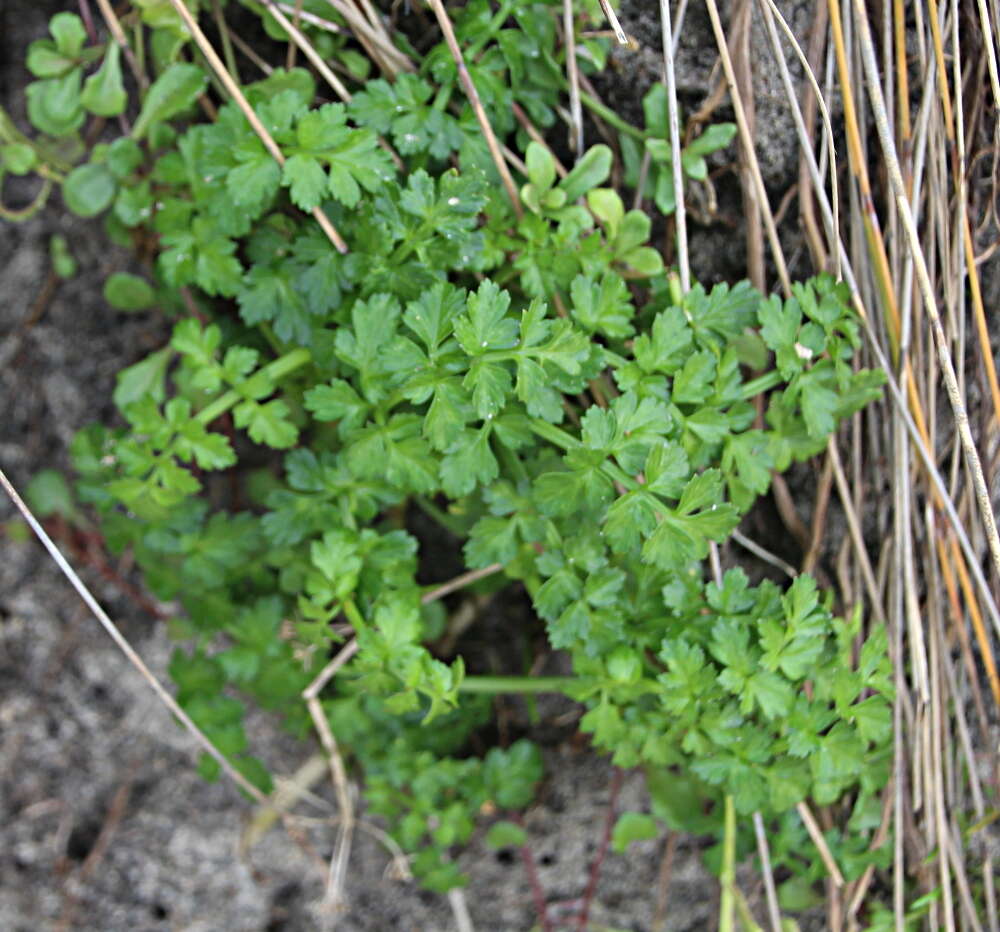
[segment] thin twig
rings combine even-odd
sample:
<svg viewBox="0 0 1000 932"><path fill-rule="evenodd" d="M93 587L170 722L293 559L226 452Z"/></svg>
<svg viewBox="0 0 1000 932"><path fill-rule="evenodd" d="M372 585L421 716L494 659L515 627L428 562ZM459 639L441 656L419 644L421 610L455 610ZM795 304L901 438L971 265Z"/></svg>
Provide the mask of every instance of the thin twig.
<svg viewBox="0 0 1000 932"><path fill-rule="evenodd" d="M763 819L760 812L756 810L752 817L764 881L769 920L773 932L782 932L782 926L777 894L771 865L769 847Z"/></svg>
<svg viewBox="0 0 1000 932"><path fill-rule="evenodd" d="M678 832L670 831L667 838L657 877L657 894L656 905L652 925L653 932L663 932L666 921L669 902L669 895L678 840Z"/></svg>
<svg viewBox="0 0 1000 932"><path fill-rule="evenodd" d="M221 0L212 0L212 14L223 45L223 54L228 68L238 85L242 83L235 56L231 39L231 34L226 23L221 6Z"/></svg>
<svg viewBox="0 0 1000 932"><path fill-rule="evenodd" d="M582 899L582 903L578 918L577 929L583 932L587 929L589 920L589 911L596 893L601 870L609 847L614 824L618 798L624 781L624 772L619 768L615 768L611 784L601 840L592 863L588 883Z"/></svg>
<svg viewBox="0 0 1000 932"><path fill-rule="evenodd" d="M816 821L807 804L803 801L797 804L796 809L812 840L819 852L831 880L838 889L844 886L844 879Z"/></svg>
<svg viewBox="0 0 1000 932"><path fill-rule="evenodd" d="M686 294L690 289L691 283L681 151L680 124L677 100L671 18L669 0L660 0L662 51L664 62L664 79L667 95L668 123L671 148L671 165L674 189L675 205L674 217L676 230L680 280L682 292Z"/></svg>
<svg viewBox="0 0 1000 932"><path fill-rule="evenodd" d="M474 932L474 927L469 913L464 891L460 888L453 888L448 891L448 899L456 925L458 932Z"/></svg>
<svg viewBox="0 0 1000 932"><path fill-rule="evenodd" d="M802 569L804 573L813 573L821 551L826 529L826 521L833 478L833 468L832 457L828 456L819 480L813 512L812 528L809 547L803 560Z"/></svg>
<svg viewBox="0 0 1000 932"><path fill-rule="evenodd" d="M337 743L318 698L320 692L337 671L357 653L358 644L356 639L351 639L314 679L302 694L327 756L341 819L337 842L331 859L323 907L331 911L339 909L343 901L343 891L355 820L349 785L343 762Z"/></svg>
<svg viewBox="0 0 1000 932"><path fill-rule="evenodd" d="M426 604L440 599L452 592L470 585L479 580L502 571L505 565L499 563L495 563L488 566L466 572L424 593L421 597L421 603Z"/></svg>
<svg viewBox="0 0 1000 932"><path fill-rule="evenodd" d="M266 76L271 74L274 70L272 66L268 63L247 43L235 33L231 33L230 37L232 44L262 72Z"/></svg>
<svg viewBox="0 0 1000 932"><path fill-rule="evenodd" d="M553 160L556 171L560 178L566 177L568 171L548 144L545 139L520 105L515 100L511 106L513 114L531 139L546 148Z"/></svg>
<svg viewBox="0 0 1000 932"><path fill-rule="evenodd" d="M778 556L746 536L737 529L732 532L732 539L745 549L764 561L776 567L793 579L798 575L797 569Z"/></svg>
<svg viewBox="0 0 1000 932"><path fill-rule="evenodd" d="M519 851L528 879L534 907L538 916L542 932L552 932L552 926L548 916L548 909L545 894L542 887L532 850L527 842L519 846ZM524 821L520 813L512 814L511 820L524 829Z"/></svg>

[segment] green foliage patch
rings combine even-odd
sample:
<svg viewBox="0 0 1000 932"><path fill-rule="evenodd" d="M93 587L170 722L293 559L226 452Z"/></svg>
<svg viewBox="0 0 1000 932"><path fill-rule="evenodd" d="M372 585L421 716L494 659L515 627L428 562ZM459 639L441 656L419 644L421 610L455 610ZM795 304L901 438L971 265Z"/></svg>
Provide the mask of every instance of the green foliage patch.
<svg viewBox="0 0 1000 932"><path fill-rule="evenodd" d="M508 202L443 42L430 50L419 73L369 80L343 38L310 33L321 50L360 78L350 104L320 103L310 72L278 69L243 91L286 158L279 166L234 102L222 102L212 123L187 120L209 83L165 4L137 4L154 46L157 76L139 103L124 94L118 45L90 45L72 13L53 18L52 37L29 48L29 112L37 140L5 129L0 152L6 172L40 170L61 181L65 206L83 217L99 216L118 242L155 242L155 259L140 276L118 272L105 284L106 301L126 313L157 306L170 318L170 342L120 373L115 394L123 426L87 428L73 442L76 495L49 473L37 478L32 495L42 514L95 513L111 549L132 551L152 594L177 608L172 630L183 639L169 666L182 705L235 765L263 789L271 778L249 750L241 719L245 700L278 712L297 734L310 728L300 693L331 654L352 637L359 649L322 695L323 711L351 763L363 773L369 810L384 818L426 886L443 891L462 882L450 852L471 837L480 810L525 808L543 774L539 749L524 740L477 757L460 756L468 735L484 722L491 673L524 676L525 670L477 671L439 649L449 620L416 578L422 544L402 521L408 509L421 509L462 540L468 569L494 567L527 590L553 650L567 652L574 672L558 686L583 706L582 728L618 765L647 770L655 813L622 817L613 834L615 849L652 836L658 825L718 833L723 795L742 813L783 821L800 801L849 804L855 829L838 842L850 877L869 864L870 803L889 773L892 686L882 629L833 614L833 597L803 575L786 591L731 568L719 582L707 579L705 559L770 487L772 474L821 452L839 423L879 395L881 374L855 366L858 330L845 287L825 274L798 285L786 301L741 284L681 289L649 242L653 222L608 185L613 151L594 145L562 179L550 149L529 139L510 114L516 102L544 129L554 121L564 71L550 4L473 2L456 11L456 28L490 121L523 160L520 218ZM621 131L625 183L636 187L644 152L651 161L644 183L660 213L671 213L676 199L661 88L645 96L646 127ZM681 158L689 182L706 178L706 156L730 144L734 128L719 124L687 142ZM129 131L85 151L78 137L88 115L134 117ZM338 252L309 215L324 210L349 247ZM581 42L581 67L603 61L606 39ZM523 832L503 822L491 834L496 845L521 843ZM243 492L237 505L216 480L233 476Z"/></svg>

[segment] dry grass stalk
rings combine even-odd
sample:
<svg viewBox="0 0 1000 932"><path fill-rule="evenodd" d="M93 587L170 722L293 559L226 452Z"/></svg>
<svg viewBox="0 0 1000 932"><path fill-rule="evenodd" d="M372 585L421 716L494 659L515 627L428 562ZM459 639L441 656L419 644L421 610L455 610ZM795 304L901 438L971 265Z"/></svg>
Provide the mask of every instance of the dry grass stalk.
<svg viewBox="0 0 1000 932"><path fill-rule="evenodd" d="M608 0L599 0L600 6L620 45L626 46L630 45L629 40Z"/></svg>
<svg viewBox="0 0 1000 932"><path fill-rule="evenodd" d="M477 91L466 66L450 20L441 0L428 0L444 36L445 40L456 66L459 79L482 130L492 158L506 190L516 216L520 218L523 214L518 191L505 161L498 141L483 107Z"/></svg>
<svg viewBox="0 0 1000 932"><path fill-rule="evenodd" d="M563 0L563 30L567 75L567 82L569 87L570 103L569 146L578 159L584 152L584 130L579 78L579 69L577 59L573 0Z"/></svg>
<svg viewBox="0 0 1000 932"><path fill-rule="evenodd" d="M738 0L733 5L730 15L729 43L732 47L732 64L735 81L743 106L749 137L756 139L756 110L751 60L752 0ZM744 218L746 226L747 277L757 290L766 291L764 241L760 208L758 203L750 161L756 158L755 152L749 152L745 146L739 148L739 174Z"/></svg>
<svg viewBox="0 0 1000 932"><path fill-rule="evenodd" d="M746 158L759 208L762 212L772 254L785 296L791 296L791 281L756 155L752 132L743 105L738 83L728 47L727 39L715 0L705 0L708 10L735 114L741 142Z"/></svg>
<svg viewBox="0 0 1000 932"><path fill-rule="evenodd" d="M332 781L337 799L340 818L338 837L330 863L324 900L327 921L331 920L336 910L342 908L344 887L352 840L355 821L351 790L338 746L318 697L320 693L333 676L358 652L357 640L352 638L320 672L304 691L302 695L327 756Z"/></svg>
<svg viewBox="0 0 1000 932"><path fill-rule="evenodd" d="M691 288L691 280L686 221L679 112L676 90L676 81L673 52L674 46L669 0L660 0L662 50L664 61L664 81L667 93L668 121L671 149L671 164L675 201L674 220L677 238L677 250L681 289L685 293Z"/></svg>
<svg viewBox="0 0 1000 932"><path fill-rule="evenodd" d="M149 79L145 72L140 66L126 37L120 22L111 5L110 0L96 0L98 7L107 26L113 38L122 51L133 75L138 83L141 90L145 91L149 85Z"/></svg>
<svg viewBox="0 0 1000 932"><path fill-rule="evenodd" d="M103 609L27 506L10 482L4 471L0 468L0 484L28 525L104 629L133 666L147 682L161 701L195 739L202 748L241 789L260 803L266 803L266 796L237 770L193 721L148 667Z"/></svg>
<svg viewBox="0 0 1000 932"><path fill-rule="evenodd" d="M782 925L776 887L771 866L770 854L765 825L759 811L752 816L758 853L761 861L761 871L764 879L766 904L768 911L768 919L771 926L772 932L782 932Z"/></svg>
<svg viewBox="0 0 1000 932"><path fill-rule="evenodd" d="M797 804L796 809L806 829L818 851L832 883L838 890L845 885L845 880L827 843L816 819L807 803L803 801Z"/></svg>
<svg viewBox="0 0 1000 932"><path fill-rule="evenodd" d="M999 633L995 601L979 565L983 551L992 548L990 518L973 465L963 471L953 456L950 481L945 483L936 461L944 443L969 458L971 427L944 439L936 410L940 376L951 382L947 356L956 359L948 396L962 400L967 377L962 367L965 332L964 276L968 277L971 310L991 415L984 427L992 434L996 420L993 365L978 276L975 236L985 231L985 220L976 230L967 209L971 165L965 162L974 124L983 110L979 100L961 103L972 71L960 68L956 2L944 12L898 1L883 7L881 79L875 73L866 6L855 0L856 18L845 23L831 0L832 49L836 58L855 188L845 233L855 245L850 257L833 231L831 205L821 182L817 155L780 57L779 64L802 147L802 178L810 179L828 238L822 245L813 222L809 237L814 257L822 257L821 245L844 260L843 268L869 337L869 348L890 374L889 392L898 442L888 445L897 525L884 545L898 583L889 614L899 697L893 713L897 738L896 776L885 797L884 819L876 840L884 840L893 821L896 829L894 904L899 924L910 900L938 885L941 897L929 916L933 928L978 928L976 896L990 917L996 917L995 891L984 873L976 891L954 823L957 813L983 805L983 794L973 771L979 766L960 697L971 694L984 739L998 701L995 662L985 613ZM866 168L873 155L861 129L873 116L879 131L878 152L891 143L899 154L885 217L890 236L884 241ZM855 573L860 571L873 606L879 607L883 596L868 560L856 511L847 511ZM912 120L905 43L905 16L914 17L918 65L932 80L924 82L918 115ZM857 497L875 451L864 457L855 445L850 478L835 467L838 491L845 504ZM975 73L988 76L994 96L1000 91L993 75L994 22L983 1L977 5L986 58ZM851 890L846 918L853 923L861 913L875 873L869 869ZM995 705L988 712L976 680L976 648L987 674ZM960 659L953 659L941 632L945 610L954 621ZM957 103L952 108L945 97L943 57L952 62ZM865 68L872 111L859 113L856 103ZM876 338L882 328L890 339L895 366L889 367ZM771 2L761 2L773 49L778 54ZM910 516L921 496L930 496L926 521L916 522ZM877 284L877 305L861 298L869 274ZM939 305L947 308L937 333L933 319ZM935 853L925 870L916 862L930 851ZM944 581L922 591L919 580ZM956 753L967 760L964 769L953 764ZM968 494L970 472L979 495ZM874 425L869 437L885 445ZM910 469L911 452L923 472ZM971 621L976 647L964 627ZM909 886L915 876L920 885L915 895Z"/></svg>
<svg viewBox="0 0 1000 932"><path fill-rule="evenodd" d="M884 103L877 84L878 69L867 26L867 13L863 0L855 0L865 67L868 74L868 85L875 115L875 122L895 199L909 244L925 306L937 348L942 373L968 466L971 472L977 501L995 568L1000 575L1000 538L978 451L971 430L963 396L958 384L953 361L937 309L937 305L920 239L907 198L894 143L891 137ZM943 94L942 105L947 115L950 111L948 96ZM831 0L832 6L836 6L838 0Z"/></svg>
<svg viewBox="0 0 1000 932"><path fill-rule="evenodd" d="M327 0L328 4L343 18L371 59L387 77L392 78L400 71L412 71L416 69L410 59L393 44L377 17L371 18L365 16L348 0Z"/></svg>
<svg viewBox="0 0 1000 932"><path fill-rule="evenodd" d="M281 27L289 36L291 47L300 49L308 60L342 101L350 103L352 96L349 91L326 64L310 42L306 38L295 23L288 20L276 3L271 0L263 0L265 6L270 14ZM296 10L295 14L297 18L300 11Z"/></svg>

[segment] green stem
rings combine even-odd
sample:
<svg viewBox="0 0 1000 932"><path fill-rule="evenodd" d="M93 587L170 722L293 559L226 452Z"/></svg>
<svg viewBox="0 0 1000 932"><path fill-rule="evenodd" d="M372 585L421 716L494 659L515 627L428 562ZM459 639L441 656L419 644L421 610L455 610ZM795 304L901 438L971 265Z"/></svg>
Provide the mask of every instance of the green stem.
<svg viewBox="0 0 1000 932"><path fill-rule="evenodd" d="M389 260L390 265L398 266L413 253L420 244L426 242L427 238L435 232L432 225L425 222L411 233L397 246Z"/></svg>
<svg viewBox="0 0 1000 932"><path fill-rule="evenodd" d="M507 19L514 5L513 0L504 0L497 12L493 17L485 33L476 41L470 44L465 53L466 61L473 61L479 53L494 36Z"/></svg>
<svg viewBox="0 0 1000 932"><path fill-rule="evenodd" d="M433 101L432 108L438 111L444 111L447 107L451 98L453 89L455 85L453 83L444 85L440 88Z"/></svg>
<svg viewBox="0 0 1000 932"><path fill-rule="evenodd" d="M342 603L343 612L354 629L357 634L366 628L366 624L362 615L353 600L349 599Z"/></svg>
<svg viewBox="0 0 1000 932"><path fill-rule="evenodd" d="M212 0L212 10L217 30L222 40L224 58L228 69L237 84L242 84L228 28L221 9L220 0Z"/></svg>
<svg viewBox="0 0 1000 932"><path fill-rule="evenodd" d="M275 383L295 370L311 362L312 358L308 349L298 348L273 361L262 370L268 377L270 381ZM241 401L244 397L237 390L231 389L204 408L197 414L196 420L206 426Z"/></svg>
<svg viewBox="0 0 1000 932"><path fill-rule="evenodd" d="M651 135L624 120L617 114L595 98L584 92L580 92L581 103L614 128L620 132L629 135L638 140L644 142Z"/></svg>
<svg viewBox="0 0 1000 932"><path fill-rule="evenodd" d="M782 383L784 380L780 373L776 370L772 370L744 384L741 391L741 396L743 400L748 400Z"/></svg>
<svg viewBox="0 0 1000 932"><path fill-rule="evenodd" d="M530 482L530 478L525 465L516 452L501 443L499 445L498 456L506 468L508 473L514 475L518 481Z"/></svg>
<svg viewBox="0 0 1000 932"><path fill-rule="evenodd" d="M52 182L49 178L45 178L39 191L32 202L25 207L17 210L5 207L0 202L0 219L12 222L23 222L29 219L46 205L53 186Z"/></svg>
<svg viewBox="0 0 1000 932"><path fill-rule="evenodd" d="M568 676L532 677L518 676L470 676L463 679L459 687L459 692L482 694L514 693L525 694L565 692L566 688L579 682L579 678Z"/></svg>
<svg viewBox="0 0 1000 932"><path fill-rule="evenodd" d="M281 342L276 335L270 323L263 321L258 325L261 332L275 354L279 356L283 353L283 347Z"/></svg>
<svg viewBox="0 0 1000 932"><path fill-rule="evenodd" d="M536 418L532 418L530 425L533 432L538 436L567 451L578 449L583 444L579 440L557 426Z"/></svg>
<svg viewBox="0 0 1000 932"><path fill-rule="evenodd" d="M415 496L411 499L421 510L442 527L458 538L463 539L468 536L469 528L465 522L453 517L429 500L421 496Z"/></svg>
<svg viewBox="0 0 1000 932"><path fill-rule="evenodd" d="M772 370L744 384L741 390L741 396L742 400L748 400L764 392L781 384L785 381L778 370ZM605 359L612 368L620 368L629 363L628 359L605 348L604 353Z"/></svg>
<svg viewBox="0 0 1000 932"><path fill-rule="evenodd" d="M580 440L558 427L554 425L537 418L531 418L530 423L532 431L538 436L567 451L578 449L583 446ZM638 483L622 469L607 459L600 467L605 474L614 481L619 483L627 489L633 490L640 487Z"/></svg>

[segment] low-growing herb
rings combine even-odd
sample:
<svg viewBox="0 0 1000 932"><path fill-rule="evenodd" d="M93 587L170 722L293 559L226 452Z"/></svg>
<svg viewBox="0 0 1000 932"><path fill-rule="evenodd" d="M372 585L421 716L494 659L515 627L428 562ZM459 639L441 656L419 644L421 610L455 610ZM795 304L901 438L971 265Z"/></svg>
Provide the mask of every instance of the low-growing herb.
<svg viewBox="0 0 1000 932"><path fill-rule="evenodd" d="M331 653L351 637L359 648L322 695L322 708L341 747L364 776L368 808L385 819L426 886L443 891L463 882L450 851L470 839L478 812L525 808L542 776L540 751L526 740L473 757L459 751L488 713L483 692L558 688L583 705L581 728L620 766L646 769L654 814L627 814L614 827L613 848L651 837L660 823L701 833L719 830L722 796L732 797L738 812L783 821L798 803L851 801L857 833L839 852L849 878L869 865L870 803L889 773L892 688L884 630L834 615L832 597L803 575L786 590L734 568L710 582L704 563L783 470L820 452L839 423L878 395L882 375L854 365L859 333L845 287L825 274L797 285L789 299L762 295L745 283L681 290L649 243L653 221L608 186L614 155L606 145L590 147L560 179L554 155L513 120L515 102L543 128L554 122L562 73L550 5L472 2L455 12L471 73L493 126L523 157L520 218L505 197L443 42L431 49L420 72L359 82L350 104L320 103L309 71L278 69L242 91L285 157L279 166L235 102L218 101L213 122L185 121L210 84L202 67L185 60L186 36L165 5L136 5L151 34L158 74L137 105L124 94L118 45L91 45L73 13L54 17L51 37L29 48L29 113L38 141L0 124L4 171L36 171L62 182L64 203L81 217L102 216L113 239L153 247L143 276L118 270L105 283L106 301L126 313L159 306L170 316L168 342L120 373L114 396L122 426L87 428L73 442L76 494L46 472L31 490L41 514L96 515L109 548L132 551L150 592L170 608L179 645L169 666L182 705L237 768L264 789L271 777L250 751L241 720L247 700L279 713L296 734L310 727L300 694ZM422 545L403 520L415 508L462 537L467 568L501 570L528 592L551 649L567 653L573 676L533 681L523 670L481 670L440 649L448 618L417 578ZM667 215L676 202L661 88L645 96L646 127L620 133L625 180ZM687 179L706 179L706 156L731 142L733 126L719 123L686 142L681 154ZM134 113L130 130L85 151L78 135L87 119ZM339 37L310 35L360 80L365 72ZM320 207L348 243L344 255L310 217ZM509 822L490 832L494 845L520 844L524 835ZM784 895L808 900L814 858ZM798 837L774 855L792 865L806 842ZM589 68L606 47L593 38L580 46ZM216 481L221 473L234 479L235 497Z"/></svg>

